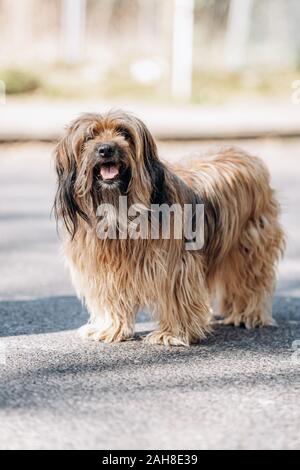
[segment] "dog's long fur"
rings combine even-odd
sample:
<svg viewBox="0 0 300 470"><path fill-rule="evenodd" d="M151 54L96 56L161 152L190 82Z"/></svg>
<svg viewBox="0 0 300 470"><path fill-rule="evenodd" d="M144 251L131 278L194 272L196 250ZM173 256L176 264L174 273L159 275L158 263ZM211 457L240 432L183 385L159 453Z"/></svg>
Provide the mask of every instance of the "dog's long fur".
<svg viewBox="0 0 300 470"><path fill-rule="evenodd" d="M279 206L270 185L269 173L261 160L234 148L226 149L204 159L194 160L184 167L164 164L159 160L155 141L146 126L136 117L120 111L115 111L104 115L86 114L71 124L55 152L58 187L55 202L55 212L61 227L64 251L78 296L84 301L90 313L90 322L82 331L84 336L95 340L109 342L126 340L133 336L136 312L147 305L159 320L160 328L146 337L148 342L169 345L188 345L205 337L209 331L212 317L211 300L214 294L218 295L225 324L244 325L248 328L272 324L271 305L275 282L276 264L284 248L284 235L279 222ZM200 251L186 251L183 240L130 240L100 240L96 233L96 209L103 201L116 204L120 195L127 195L129 204L141 204L149 208L151 204L195 204L201 202L205 204L205 246ZM115 183L107 184L94 175L98 164L97 147L106 142L113 142L117 150L117 157L122 166L122 178Z"/></svg>

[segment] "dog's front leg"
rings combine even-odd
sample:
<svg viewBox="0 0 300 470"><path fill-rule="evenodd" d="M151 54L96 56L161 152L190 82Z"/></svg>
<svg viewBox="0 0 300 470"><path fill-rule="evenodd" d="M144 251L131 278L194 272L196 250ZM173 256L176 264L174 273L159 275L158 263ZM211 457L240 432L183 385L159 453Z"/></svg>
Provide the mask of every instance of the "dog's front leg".
<svg viewBox="0 0 300 470"><path fill-rule="evenodd" d="M79 333L82 338L100 342L101 341L108 343L125 341L131 339L134 333L134 327L136 314L138 309L135 305L126 305L119 300L112 304L104 305L96 302L86 299L86 303L90 314L90 319L88 323L81 328L80 327Z"/></svg>
<svg viewBox="0 0 300 470"><path fill-rule="evenodd" d="M205 338L210 329L211 310L209 301L209 297L206 285L200 269L192 263L187 263L182 265L178 275L173 279L167 280L161 295L156 304L157 314L160 326L159 330L151 333L145 337L146 342L153 344L160 344L168 346L188 346L193 343L197 342L201 339Z"/></svg>
<svg viewBox="0 0 300 470"><path fill-rule="evenodd" d="M184 305L179 305L178 302L174 302L173 305L168 304L168 308L163 311L163 318L161 318L159 326L160 326L159 330L152 332L145 337L145 341L150 344L159 344L167 346L189 346L194 343L196 343L200 340L205 338L207 334L211 329L210 324L211 310L209 306L200 301L196 304Z"/></svg>

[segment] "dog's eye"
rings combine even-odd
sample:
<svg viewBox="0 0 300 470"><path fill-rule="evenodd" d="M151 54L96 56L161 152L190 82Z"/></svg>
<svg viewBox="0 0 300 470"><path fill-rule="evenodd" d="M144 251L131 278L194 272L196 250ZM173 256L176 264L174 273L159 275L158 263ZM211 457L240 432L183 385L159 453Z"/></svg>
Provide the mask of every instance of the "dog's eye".
<svg viewBox="0 0 300 470"><path fill-rule="evenodd" d="M87 143L92 140L93 140L93 136L91 135L86 135L84 141L86 143Z"/></svg>
<svg viewBox="0 0 300 470"><path fill-rule="evenodd" d="M124 136L124 139L128 141L131 140L131 134L125 129L120 128L119 130L118 128L118 132L123 138Z"/></svg>

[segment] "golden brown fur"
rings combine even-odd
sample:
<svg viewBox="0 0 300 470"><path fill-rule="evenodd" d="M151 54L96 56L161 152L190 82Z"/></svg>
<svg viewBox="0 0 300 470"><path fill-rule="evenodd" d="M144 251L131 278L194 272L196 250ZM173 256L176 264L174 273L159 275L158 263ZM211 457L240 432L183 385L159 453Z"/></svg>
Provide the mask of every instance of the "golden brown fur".
<svg viewBox="0 0 300 470"><path fill-rule="evenodd" d="M136 118L120 111L101 115L84 115L71 125L56 151L56 165L58 177L58 188L55 205L57 217L61 224L64 251L78 296L84 301L91 315L90 322L82 331L83 336L99 341L111 342L129 339L133 335L136 312L147 305L159 321L160 328L146 337L147 342L169 345L188 345L205 337L211 328L211 298L217 294L225 324L244 325L248 328L272 324L271 306L275 282L275 270L278 259L284 248L284 236L278 220L279 207L270 184L268 171L261 160L234 148L223 150L204 159L193 160L186 167L166 165L159 160L155 142L144 124ZM100 240L96 233L97 220L96 207L103 202L117 203L119 194L128 195L129 204L141 204L149 208L151 203L184 204L205 203L205 244L202 250L186 251L183 240L150 240ZM96 149L108 140L116 145L118 158L122 163L122 181L109 185L95 179L94 172L97 164Z"/></svg>

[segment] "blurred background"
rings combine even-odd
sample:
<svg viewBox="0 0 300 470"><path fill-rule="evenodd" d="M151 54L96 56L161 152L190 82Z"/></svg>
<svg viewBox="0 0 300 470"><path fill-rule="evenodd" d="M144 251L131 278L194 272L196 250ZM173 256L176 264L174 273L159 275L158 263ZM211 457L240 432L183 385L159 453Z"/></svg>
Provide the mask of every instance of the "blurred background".
<svg viewBox="0 0 300 470"><path fill-rule="evenodd" d="M295 276L300 278L298 204L300 113L300 2L296 0L12 0L0 0L0 155L2 167L2 199L7 204L0 203L8 229L2 228L2 236L7 244L6 257L15 254L22 269L40 269L43 274L32 288L37 293L44 274L44 265L21 264L14 233L29 229L28 240L45 240L45 234L39 234L41 226L38 216L25 228L24 220L31 220L34 213L49 216L55 188L53 170L50 166L52 150L68 122L84 111L101 112L113 107L122 107L137 114L144 120L157 139L161 156L167 159L184 159L184 155L199 154L213 144L227 145L236 144L262 156L269 164L274 184L280 192L284 211L283 218L289 236L288 257L281 266L281 282L296 292L300 291ZM5 258L2 264L5 273L1 295L7 298L10 287L14 296L21 286L13 282L17 267ZM58 259L54 223L47 220L46 230L53 242L50 249L43 252L48 264ZM68 291L65 274L61 269L61 279L48 270L49 279L43 281L46 289L51 285L60 292ZM34 252L27 245L22 247L24 255L33 260ZM18 282L25 283L24 296L30 277L21 277ZM39 171L46 182L37 189ZM33 197L37 193L44 194L44 202ZM13 185L17 188L14 197L8 193ZM29 199L26 203L24 191Z"/></svg>
<svg viewBox="0 0 300 470"><path fill-rule="evenodd" d="M161 102L181 100L193 103L218 104L230 100L268 99L283 98L290 94L292 81L296 79L300 63L300 3L295 0L47 0L0 0L0 78L5 81L8 94L30 94L31 98L43 96L51 98L95 98L115 100L122 98Z"/></svg>
<svg viewBox="0 0 300 470"><path fill-rule="evenodd" d="M290 361L293 341L299 339L300 285L300 192L300 0L0 0L0 346L8 347L9 357L6 368L0 365L0 417L2 428L0 448L167 448L299 448L299 390L294 389L295 367ZM200 346L180 351L144 348L136 341L110 347L102 344L86 345L72 331L87 321L87 313L76 298L61 257L54 219L50 217L56 185L52 154L66 124L84 111L102 112L112 107L121 107L133 112L143 119L157 140L162 159L184 161L185 156L199 157L213 146L237 145L262 158L267 164L282 207L282 222L288 237L287 252L279 267L279 277L273 312L281 328L256 331L220 329ZM155 326L140 318L136 330L151 329Z"/></svg>

